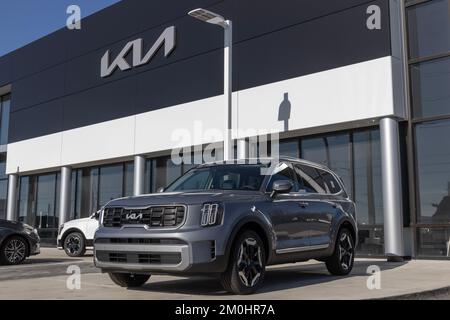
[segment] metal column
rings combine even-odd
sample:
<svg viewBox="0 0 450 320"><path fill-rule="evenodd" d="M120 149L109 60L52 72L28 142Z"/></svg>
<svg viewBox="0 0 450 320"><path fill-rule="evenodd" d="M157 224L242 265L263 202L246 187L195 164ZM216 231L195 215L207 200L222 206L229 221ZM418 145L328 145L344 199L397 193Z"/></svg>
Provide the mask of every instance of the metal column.
<svg viewBox="0 0 450 320"><path fill-rule="evenodd" d="M389 260L401 259L404 255L403 232L403 214L402 197L401 174L400 151L398 121L393 118L382 118L380 122L381 154L382 174L382 186L384 218L384 231L385 253Z"/></svg>
<svg viewBox="0 0 450 320"><path fill-rule="evenodd" d="M61 225L69 220L70 207L71 203L71 188L72 184L71 181L72 171L71 167L66 166L61 168L60 196L59 209L59 225Z"/></svg>
<svg viewBox="0 0 450 320"><path fill-rule="evenodd" d="M16 174L9 174L8 189L7 210L6 216L7 220L12 221L16 221L18 220L17 209L17 197L18 175Z"/></svg>
<svg viewBox="0 0 450 320"><path fill-rule="evenodd" d="M247 158L247 154L248 144L245 138L243 138L237 140L237 159L241 160Z"/></svg>
<svg viewBox="0 0 450 320"><path fill-rule="evenodd" d="M134 196L136 196L144 194L145 190L145 164L146 160L144 156L135 156L134 161L134 185L133 192Z"/></svg>

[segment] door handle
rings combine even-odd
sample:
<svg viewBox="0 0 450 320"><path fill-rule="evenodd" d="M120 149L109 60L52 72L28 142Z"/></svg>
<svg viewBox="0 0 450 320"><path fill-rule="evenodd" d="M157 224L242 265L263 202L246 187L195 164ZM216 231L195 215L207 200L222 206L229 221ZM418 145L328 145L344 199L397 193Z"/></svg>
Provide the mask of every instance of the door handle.
<svg viewBox="0 0 450 320"><path fill-rule="evenodd" d="M310 203L306 202L301 201L300 203L299 201L299 206L302 206L300 207L305 208L309 206L309 204Z"/></svg>

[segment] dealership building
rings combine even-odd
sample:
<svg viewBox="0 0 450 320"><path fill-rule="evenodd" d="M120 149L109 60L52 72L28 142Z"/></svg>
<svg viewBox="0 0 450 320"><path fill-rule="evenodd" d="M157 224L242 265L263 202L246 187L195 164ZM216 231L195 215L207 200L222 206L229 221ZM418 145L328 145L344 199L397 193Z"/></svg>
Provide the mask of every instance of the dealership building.
<svg viewBox="0 0 450 320"><path fill-rule="evenodd" d="M198 150L212 143L221 146L222 142L206 131L224 127L224 31L220 27L197 20L187 14L190 10L201 7L219 14L233 22L232 101L232 127L239 130L233 136L249 155L254 150L252 129L261 136L278 131L280 155L299 157L325 164L340 175L357 207L359 231L358 255L448 259L450 255L450 0L338 0L258 0L123 0L81 21L81 30L64 28L0 58L0 219L19 220L37 227L44 243L55 244L58 226L65 221L89 216L113 198L153 192L171 182L193 166L189 163L177 164L171 160L171 149L181 146L173 132L184 132L192 139L183 147L194 146Z"/></svg>

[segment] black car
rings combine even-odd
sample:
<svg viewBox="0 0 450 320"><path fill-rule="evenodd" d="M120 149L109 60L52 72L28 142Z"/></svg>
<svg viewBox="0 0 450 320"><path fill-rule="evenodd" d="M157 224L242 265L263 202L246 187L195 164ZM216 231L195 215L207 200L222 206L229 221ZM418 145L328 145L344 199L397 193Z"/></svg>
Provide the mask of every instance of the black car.
<svg viewBox="0 0 450 320"><path fill-rule="evenodd" d="M13 222L4 220L0 220L0 264L14 265L22 263L26 258L32 255L36 255L40 253L40 239L36 229L30 226L20 222Z"/></svg>

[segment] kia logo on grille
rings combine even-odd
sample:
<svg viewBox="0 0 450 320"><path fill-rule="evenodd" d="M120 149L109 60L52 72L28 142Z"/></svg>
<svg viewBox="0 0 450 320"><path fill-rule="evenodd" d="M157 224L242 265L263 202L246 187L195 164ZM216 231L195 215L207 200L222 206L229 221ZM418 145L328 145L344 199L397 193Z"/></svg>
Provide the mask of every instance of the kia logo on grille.
<svg viewBox="0 0 450 320"><path fill-rule="evenodd" d="M126 220L135 220L135 221L139 220L143 218L143 214L141 212L140 214L136 213L128 213L130 214L126 214Z"/></svg>

